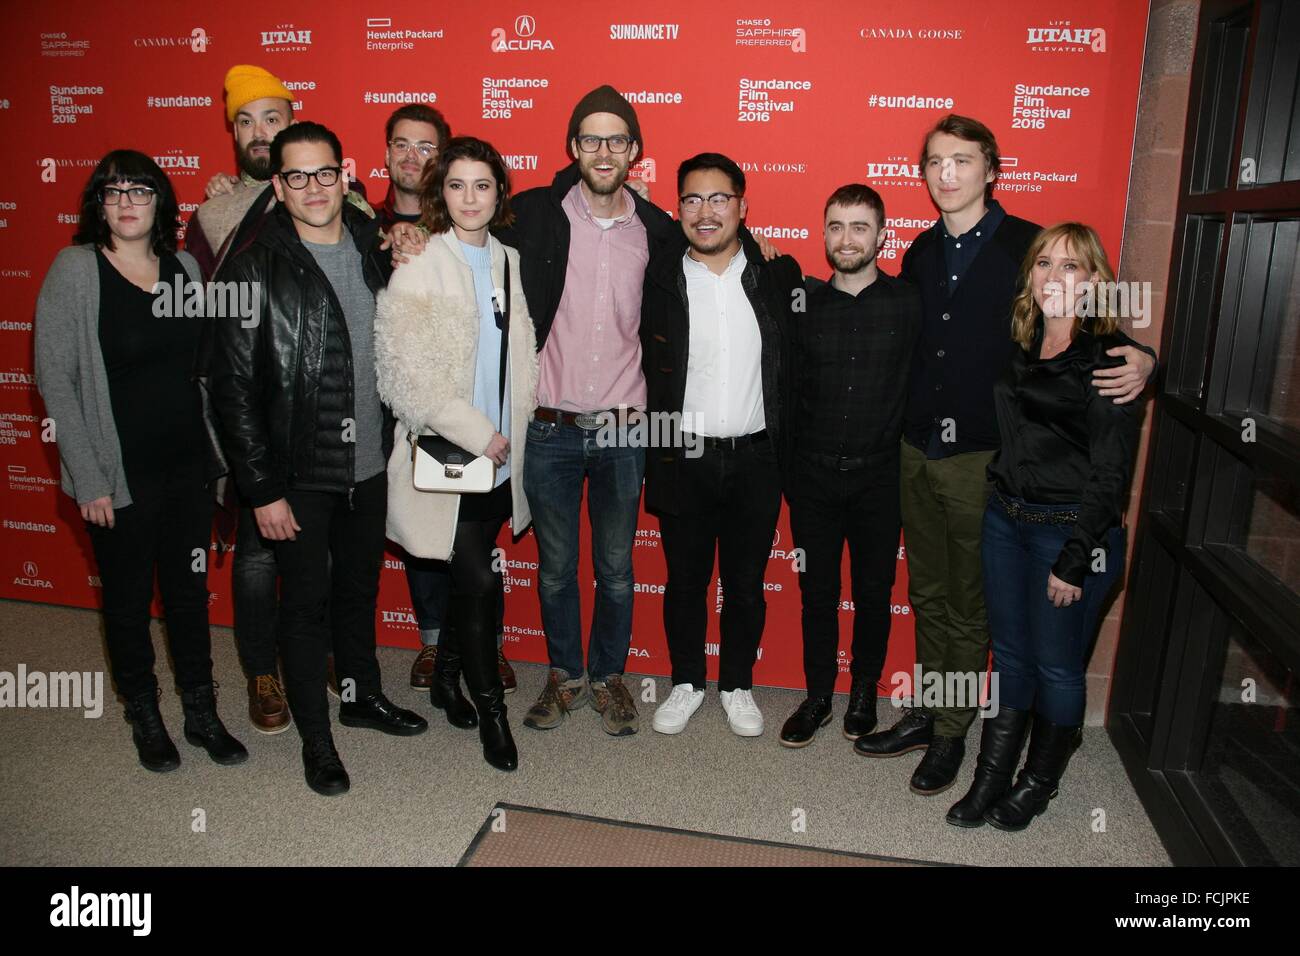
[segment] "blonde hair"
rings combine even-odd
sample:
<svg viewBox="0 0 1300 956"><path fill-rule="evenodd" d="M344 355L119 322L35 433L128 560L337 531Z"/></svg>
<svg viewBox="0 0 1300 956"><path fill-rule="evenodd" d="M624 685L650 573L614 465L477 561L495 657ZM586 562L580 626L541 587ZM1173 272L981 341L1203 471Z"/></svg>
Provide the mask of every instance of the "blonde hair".
<svg viewBox="0 0 1300 956"><path fill-rule="evenodd" d="M1096 231L1090 226L1076 222L1065 222L1044 229L1035 237L1022 263L1019 278L1019 290L1013 302L1011 322L1012 338L1026 351L1031 350L1036 328L1043 314L1034 298L1030 279L1032 271L1039 257L1063 238L1067 247L1097 282L1114 283L1115 275ZM1108 296L1095 296L1090 331L1095 335L1109 335L1119 330L1119 322L1109 309ZM1071 332L1072 340L1082 328L1085 320L1076 314Z"/></svg>

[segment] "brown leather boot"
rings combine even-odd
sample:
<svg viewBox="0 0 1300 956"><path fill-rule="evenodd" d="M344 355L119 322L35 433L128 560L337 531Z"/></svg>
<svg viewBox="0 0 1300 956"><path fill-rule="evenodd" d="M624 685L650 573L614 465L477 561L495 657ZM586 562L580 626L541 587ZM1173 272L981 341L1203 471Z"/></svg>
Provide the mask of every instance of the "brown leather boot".
<svg viewBox="0 0 1300 956"><path fill-rule="evenodd" d="M498 648L498 667L505 694L514 693L517 688L516 675L511 665L504 655L503 649Z"/></svg>
<svg viewBox="0 0 1300 956"><path fill-rule="evenodd" d="M422 689L428 689L432 685L438 650L438 645L423 645L417 655L412 665L410 677L410 684L413 688Z"/></svg>
<svg viewBox="0 0 1300 956"><path fill-rule="evenodd" d="M277 734L287 730L291 723L291 716L283 686L276 674L256 675L248 681L249 707L249 716L254 729L259 732L270 735Z"/></svg>

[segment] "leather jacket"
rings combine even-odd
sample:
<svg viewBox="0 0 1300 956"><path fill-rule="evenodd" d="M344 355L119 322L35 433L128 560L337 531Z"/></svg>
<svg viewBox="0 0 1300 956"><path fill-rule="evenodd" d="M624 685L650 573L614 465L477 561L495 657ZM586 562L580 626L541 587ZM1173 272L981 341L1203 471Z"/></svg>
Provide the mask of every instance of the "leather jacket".
<svg viewBox="0 0 1300 956"><path fill-rule="evenodd" d="M224 281L260 283L257 323L231 318L216 318L214 344L208 383L222 444L239 489L248 504L258 508L282 498L288 489L349 493L354 484L355 443L344 439L345 420L354 419L352 349L342 306L322 270L299 239L288 211L277 203L252 244L228 261L221 271ZM385 286L392 269L387 256L379 251L379 223L344 203L344 224L363 256L363 271L368 286L375 293ZM391 429L385 427L385 453L391 451Z"/></svg>

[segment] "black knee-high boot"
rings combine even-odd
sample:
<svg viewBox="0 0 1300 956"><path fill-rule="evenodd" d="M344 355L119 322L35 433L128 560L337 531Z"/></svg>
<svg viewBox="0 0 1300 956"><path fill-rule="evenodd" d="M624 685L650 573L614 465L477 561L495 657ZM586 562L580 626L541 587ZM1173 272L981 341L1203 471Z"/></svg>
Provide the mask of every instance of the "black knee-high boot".
<svg viewBox="0 0 1300 956"><path fill-rule="evenodd" d="M476 711L461 691L460 682L462 665L456 631L450 622L442 628L430 691L430 700L433 707L445 711L449 723L453 726L464 729L476 727L478 723Z"/></svg>
<svg viewBox="0 0 1300 956"><path fill-rule="evenodd" d="M983 719L980 749L973 782L968 793L949 810L946 819L952 825L972 828L984 825L984 813L1009 791L1023 747L1031 712L1001 706L996 716Z"/></svg>
<svg viewBox="0 0 1300 956"><path fill-rule="evenodd" d="M485 760L492 766L505 771L514 771L518 765L518 754L507 720L504 690L497 664L496 631L496 605L493 597L466 597L453 594L449 601L449 616L455 630L465 679L478 714L478 725Z"/></svg>

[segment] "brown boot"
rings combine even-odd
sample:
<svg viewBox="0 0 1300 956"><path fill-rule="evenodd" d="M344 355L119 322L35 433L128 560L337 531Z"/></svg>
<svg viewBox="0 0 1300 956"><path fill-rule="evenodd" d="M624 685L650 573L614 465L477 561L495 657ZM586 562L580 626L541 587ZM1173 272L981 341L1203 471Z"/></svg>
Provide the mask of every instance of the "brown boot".
<svg viewBox="0 0 1300 956"><path fill-rule="evenodd" d="M516 675L511 665L504 655L503 649L498 648L498 667L505 694L514 693L517 688Z"/></svg>
<svg viewBox="0 0 1300 956"><path fill-rule="evenodd" d="M291 717L284 689L277 675L267 674L254 677L248 680L249 716L254 729L259 732L270 735L277 734L287 730L291 723Z"/></svg>
<svg viewBox="0 0 1300 956"><path fill-rule="evenodd" d="M422 689L428 689L432 685L438 650L438 645L423 645L413 663L410 676L410 684L413 688Z"/></svg>

